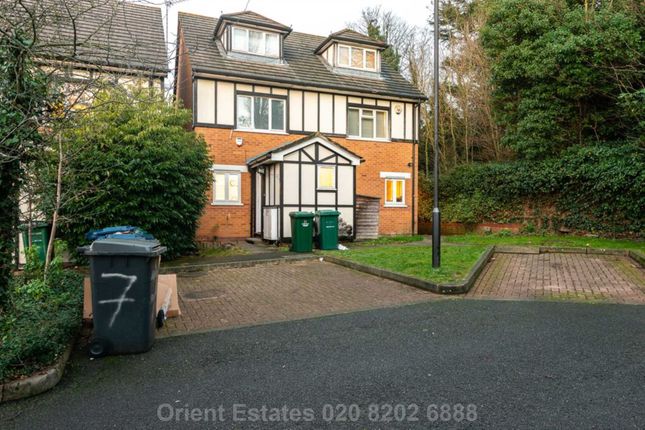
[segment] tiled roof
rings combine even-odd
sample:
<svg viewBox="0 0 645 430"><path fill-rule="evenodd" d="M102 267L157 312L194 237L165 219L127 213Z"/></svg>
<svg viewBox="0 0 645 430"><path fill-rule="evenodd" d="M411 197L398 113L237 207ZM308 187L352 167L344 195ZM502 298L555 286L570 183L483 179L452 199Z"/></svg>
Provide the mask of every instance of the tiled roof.
<svg viewBox="0 0 645 430"><path fill-rule="evenodd" d="M314 53L326 37L297 32L290 33L284 40L284 64L248 60L238 56L228 55L221 44L214 41L213 30L217 23L217 19L211 17L179 12L179 25L182 29L189 52L193 71L204 73L222 74L234 77L254 79L280 83L359 92L369 94L412 98L417 99L426 97L397 72L384 63L379 77L369 77L364 73L336 73L326 64L322 58Z"/></svg>
<svg viewBox="0 0 645 430"><path fill-rule="evenodd" d="M168 71L167 55L161 9L156 7L113 0L28 0L24 2L34 8L39 19L37 23L39 41L36 49L39 56L97 65L149 71L157 75L166 75Z"/></svg>
<svg viewBox="0 0 645 430"><path fill-rule="evenodd" d="M371 44L371 45L380 46L384 48L388 46L385 42L378 40L372 38L368 36L347 28L331 34L326 40L340 40L353 41Z"/></svg>

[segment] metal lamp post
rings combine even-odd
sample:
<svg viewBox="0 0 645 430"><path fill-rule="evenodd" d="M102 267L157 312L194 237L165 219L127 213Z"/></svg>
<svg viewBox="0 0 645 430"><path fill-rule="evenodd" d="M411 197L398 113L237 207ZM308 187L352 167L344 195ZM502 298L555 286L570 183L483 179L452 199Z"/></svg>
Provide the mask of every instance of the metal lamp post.
<svg viewBox="0 0 645 430"><path fill-rule="evenodd" d="M441 240L441 221L438 198L439 188L438 189L439 179L439 27L439 4L440 0L434 0L434 96L434 157L433 180L434 189L433 204L432 252L432 268L439 268L441 264L441 254L440 250Z"/></svg>

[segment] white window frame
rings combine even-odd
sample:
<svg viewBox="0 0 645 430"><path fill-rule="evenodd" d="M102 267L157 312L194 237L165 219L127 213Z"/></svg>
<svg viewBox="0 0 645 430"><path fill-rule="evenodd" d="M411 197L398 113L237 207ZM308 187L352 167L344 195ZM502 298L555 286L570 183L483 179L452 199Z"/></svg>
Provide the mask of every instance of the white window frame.
<svg viewBox="0 0 645 430"><path fill-rule="evenodd" d="M389 112L386 110L374 108L363 108L350 106L348 107L347 122L347 136L350 138L357 139L381 141L389 141L390 137L389 116ZM358 110L359 113L358 118L358 135L349 135L349 110ZM376 137L377 125L377 112L385 113L385 125L386 137ZM373 137L363 137L362 134L363 131L362 126L362 120L364 117L373 119ZM373 115L364 115L364 111L371 111Z"/></svg>
<svg viewBox="0 0 645 430"><path fill-rule="evenodd" d="M407 207L405 202L406 186L406 180L411 178L410 173L402 172L381 172L380 175L381 178L385 179L384 188L384 197L385 207ZM402 182L402 202L396 202L396 197L393 193L394 200L387 201L387 189L388 181L393 182L393 186L394 194L396 191L396 182Z"/></svg>
<svg viewBox="0 0 645 430"><path fill-rule="evenodd" d="M235 126L237 130L254 131L272 133L286 133L287 104L285 99L281 98L265 96L266 95L258 95L238 94L235 101L236 105ZM265 98L269 100L269 104L268 115L269 113L268 124L269 128L265 129L255 128L254 113L255 111L254 106L257 98ZM238 123L237 106L239 106L239 99L242 97L251 98L251 127L241 127ZM272 124L272 109L271 105L273 100L283 102L283 114L282 129L275 129L271 128Z"/></svg>
<svg viewBox="0 0 645 430"><path fill-rule="evenodd" d="M251 29L243 27L237 26L232 26L231 31L231 50L235 52L240 52L252 55L256 55L274 58L280 58L280 36L278 33L268 32L256 29ZM250 31L255 31L259 33L262 33L260 53L250 52ZM274 36L278 36L278 52L275 54L271 54L267 53L267 44L266 40L268 35ZM238 49L234 48L234 42L235 38L234 33L237 30L242 30L245 34L245 41L246 49Z"/></svg>
<svg viewBox="0 0 645 430"><path fill-rule="evenodd" d="M358 47L350 45L338 44L336 51L336 64L340 67L353 69L358 70L377 71L379 67L379 56L377 50L373 49ZM362 50L362 67L356 67L352 65L353 50ZM349 49L348 62L347 64L342 64L340 60L340 47ZM367 67L367 57L366 52L368 51L374 53L374 68Z"/></svg>
<svg viewBox="0 0 645 430"><path fill-rule="evenodd" d="M241 201L242 197L242 174L241 176L242 170L240 169L230 170L222 168L212 168L213 173L212 192L212 205L223 206L232 206L230 205L238 206L242 205ZM226 184L225 189L226 198L223 200L216 200L216 174L224 175ZM228 199L228 195L229 191L228 186L229 177L236 176L238 177L238 200L232 200Z"/></svg>
<svg viewBox="0 0 645 430"><path fill-rule="evenodd" d="M337 188L336 177L336 165L318 164L316 173L317 175L317 190L336 190ZM333 172L332 179L333 177L333 185L330 187L325 187L320 185L320 172L321 168L331 168Z"/></svg>

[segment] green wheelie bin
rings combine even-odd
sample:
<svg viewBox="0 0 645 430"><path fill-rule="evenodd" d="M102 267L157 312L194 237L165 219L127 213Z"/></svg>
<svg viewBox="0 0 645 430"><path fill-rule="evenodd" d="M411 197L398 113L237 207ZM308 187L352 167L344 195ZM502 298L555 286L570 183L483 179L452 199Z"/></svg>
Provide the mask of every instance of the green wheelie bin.
<svg viewBox="0 0 645 430"><path fill-rule="evenodd" d="M298 211L289 213L291 221L291 232L292 234L290 250L292 252L312 252L313 246L313 224L314 214L310 212L301 212Z"/></svg>
<svg viewBox="0 0 645 430"><path fill-rule="evenodd" d="M317 234L317 241L320 250L334 250L338 249L338 231L339 223L338 221L340 212L335 210L320 210L315 213L316 219L316 223L318 231Z"/></svg>
<svg viewBox="0 0 645 430"><path fill-rule="evenodd" d="M27 224L19 226L22 234L22 238L25 249L32 247L36 249L38 257L41 262L45 262L51 229L50 223L45 222L33 222L31 228L31 243L29 243L29 227Z"/></svg>

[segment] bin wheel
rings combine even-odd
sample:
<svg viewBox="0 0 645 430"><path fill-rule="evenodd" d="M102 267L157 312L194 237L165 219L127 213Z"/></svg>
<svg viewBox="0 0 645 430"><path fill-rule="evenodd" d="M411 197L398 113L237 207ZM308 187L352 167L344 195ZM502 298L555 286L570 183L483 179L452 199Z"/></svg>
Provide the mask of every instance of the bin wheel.
<svg viewBox="0 0 645 430"><path fill-rule="evenodd" d="M94 358L98 358L106 356L110 352L111 348L111 344L107 340L99 338L94 338L89 345L89 353L90 357Z"/></svg>
<svg viewBox="0 0 645 430"><path fill-rule="evenodd" d="M160 309L157 314L156 319L156 327L158 328L162 328L164 324L165 318L165 314L163 310L164 309Z"/></svg>

